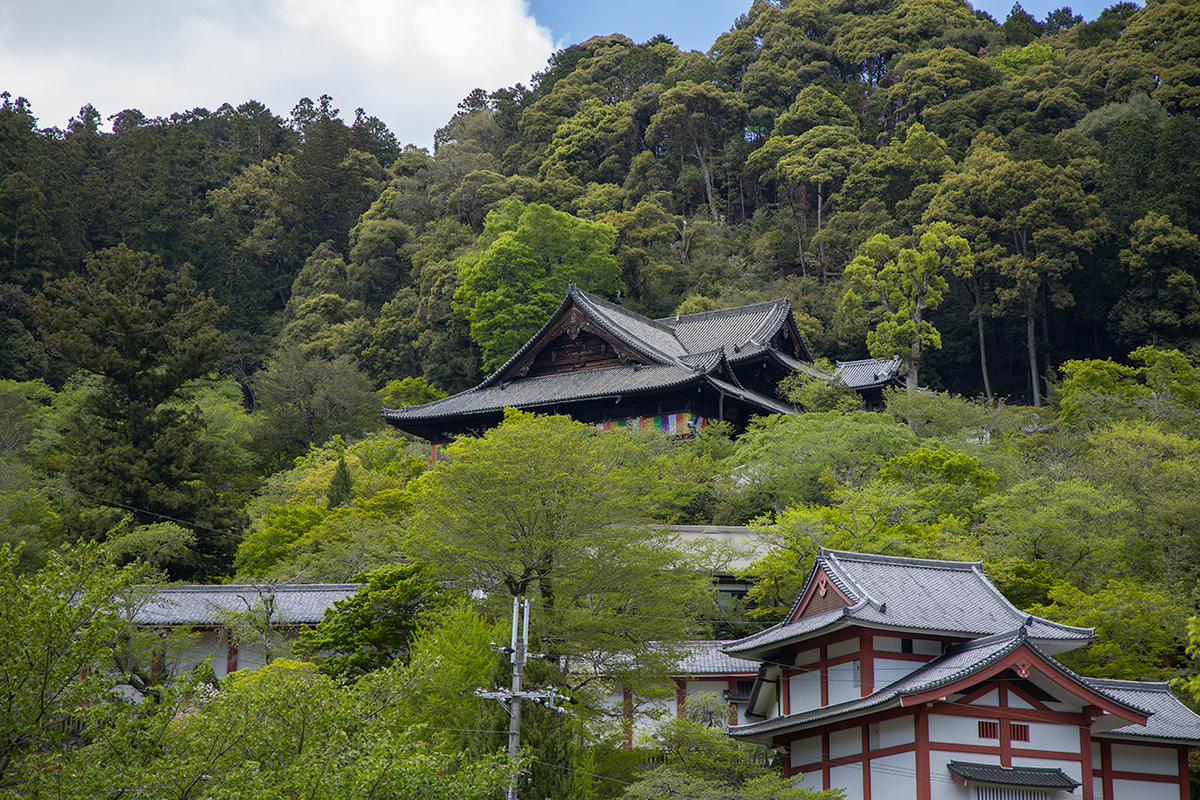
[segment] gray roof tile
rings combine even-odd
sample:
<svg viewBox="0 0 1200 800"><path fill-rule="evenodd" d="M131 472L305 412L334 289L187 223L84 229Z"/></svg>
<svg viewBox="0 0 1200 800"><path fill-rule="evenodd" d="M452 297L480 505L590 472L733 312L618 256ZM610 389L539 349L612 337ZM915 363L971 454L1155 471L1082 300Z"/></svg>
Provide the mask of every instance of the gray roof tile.
<svg viewBox="0 0 1200 800"><path fill-rule="evenodd" d="M1031 639L1047 644L1061 641L1063 647L1085 643L1094 637L1092 629L1067 626L1027 614L1011 604L986 577L980 563L960 562L868 555L821 549L808 580L822 570L851 601L850 606L783 623L730 645L726 652L746 656L764 655L788 642L796 641L832 624L859 624L903 630L923 630L968 636L987 636L1026 626ZM788 617L798 612L795 604Z"/></svg>
<svg viewBox="0 0 1200 800"><path fill-rule="evenodd" d="M853 389L860 389L881 386L900 378L904 372L899 355L889 359L868 359L855 361L837 362L835 376L840 378L849 387Z"/></svg>
<svg viewBox="0 0 1200 800"><path fill-rule="evenodd" d="M721 646L728 642L720 640L699 640L683 643L684 653L679 660L674 674L690 676L739 674L750 676L757 674L758 665L753 662L729 656L721 651Z"/></svg>
<svg viewBox="0 0 1200 800"><path fill-rule="evenodd" d="M226 611L245 611L259 603L265 597L272 597L275 606L272 621L279 624L315 624L321 620L325 610L336 602L352 595L361 587L357 584L292 584L288 585L190 585L159 588L136 610L133 621L140 625L221 625Z"/></svg>
<svg viewBox="0 0 1200 800"><path fill-rule="evenodd" d="M950 773L968 782L1039 788L1060 788L1072 791L1080 784L1058 768L1018 767L1003 767L996 765L951 760L947 766Z"/></svg>
<svg viewBox="0 0 1200 800"><path fill-rule="evenodd" d="M1130 725L1117 728L1103 735L1115 735L1188 741L1194 743L1200 736L1200 717L1176 698L1167 682L1146 682L1091 678L1083 679L1094 688L1127 704L1149 711L1152 715L1146 726Z"/></svg>
<svg viewBox="0 0 1200 800"><path fill-rule="evenodd" d="M786 321L786 316L790 311L790 304L785 298L775 301L748 306L659 319L657 323L673 329L675 336L689 352L724 349L727 357L735 360L739 355L739 350L752 343L759 345L767 344Z"/></svg>

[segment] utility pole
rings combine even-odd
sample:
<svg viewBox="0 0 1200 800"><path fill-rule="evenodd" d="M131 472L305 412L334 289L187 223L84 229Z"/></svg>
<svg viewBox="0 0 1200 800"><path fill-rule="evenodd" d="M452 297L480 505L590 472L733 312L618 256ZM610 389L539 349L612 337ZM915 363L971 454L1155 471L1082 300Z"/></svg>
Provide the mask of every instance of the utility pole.
<svg viewBox="0 0 1200 800"><path fill-rule="evenodd" d="M513 666L510 705L510 719L508 753L510 763L514 763L519 754L520 748L522 699L521 695L523 671L527 655L527 641L529 625L529 602L527 598L514 598L512 629L512 648L511 661ZM517 800L518 775L514 773L507 792L507 800ZM523 624L518 635L518 617L523 605Z"/></svg>
<svg viewBox="0 0 1200 800"><path fill-rule="evenodd" d="M510 646L507 650L513 667L511 689L475 690L476 697L495 699L508 707L510 716L508 756L511 763L515 763L520 751L522 700L528 699L560 713L568 713L559 703L572 701L552 691L541 690L525 691L522 686L524 667L526 663L529 629L530 601L523 597L513 599L513 607ZM506 795L506 800L517 800L520 771L514 770ZM494 647L496 651L505 652L504 648Z"/></svg>

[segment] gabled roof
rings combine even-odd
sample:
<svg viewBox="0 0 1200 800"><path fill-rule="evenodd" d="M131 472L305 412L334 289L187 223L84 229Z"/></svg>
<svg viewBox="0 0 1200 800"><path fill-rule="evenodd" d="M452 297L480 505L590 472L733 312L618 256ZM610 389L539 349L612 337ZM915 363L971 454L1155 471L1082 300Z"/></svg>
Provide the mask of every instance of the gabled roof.
<svg viewBox="0 0 1200 800"><path fill-rule="evenodd" d="M684 652L672 674L682 676L725 675L754 675L758 669L758 664L726 655L721 649L722 645L727 644L725 640L697 640L683 643Z"/></svg>
<svg viewBox="0 0 1200 800"><path fill-rule="evenodd" d="M1108 731L1103 735L1195 742L1200 725L1200 717L1176 698L1167 682L1145 682L1109 679L1085 678L1086 682L1098 690L1129 704L1153 713L1147 725L1128 725Z"/></svg>
<svg viewBox="0 0 1200 800"><path fill-rule="evenodd" d="M1094 637L1093 629L1067 626L1027 614L1013 606L988 580L979 562L959 562L860 554L820 549L803 591L783 622L728 646L725 652L745 658L766 658L787 644L801 641L815 633L851 625L969 637L987 636L1023 627L1034 641L1056 653L1085 644ZM823 582L845 599L845 604L811 613L805 612Z"/></svg>
<svg viewBox="0 0 1200 800"><path fill-rule="evenodd" d="M136 610L133 619L134 624L150 626L169 625L223 625L228 611L244 612L269 599L273 605L271 621L278 624L315 624L321 621L325 610L337 602L355 594L362 586L358 584L290 584L286 585L188 585L157 588Z"/></svg>
<svg viewBox="0 0 1200 800"><path fill-rule="evenodd" d="M773 352L770 341L782 331L807 355L807 347L792 318L790 303L786 298L768 303L654 321L578 289L572 283L559 307L541 329L498 369L473 389L420 406L383 410L384 419L394 423L417 422L500 411L506 407L528 408L682 387L691 384L704 384L714 391L740 399L762 414L793 413L794 406L741 386L730 365ZM551 334L585 324L635 358L622 365L540 376L523 374Z"/></svg>
<svg viewBox="0 0 1200 800"><path fill-rule="evenodd" d="M849 388L857 390L880 387L899 380L903 374L903 367L899 355L889 359L869 359L841 362L836 362L835 376L841 379Z"/></svg>
<svg viewBox="0 0 1200 800"><path fill-rule="evenodd" d="M909 706L944 697L962 689L965 685L1007 670L1019 659L1027 671L1031 669L1030 661L1035 662L1038 670L1089 703L1096 703L1109 712L1136 725L1145 724L1150 712L1127 701L1075 674L1041 650L1031 639L1027 629L1023 626L1016 630L967 642L947 649L945 653L870 695L745 725L731 727L728 732L736 737L766 742L781 732L800 730L815 724L854 717L870 711ZM1193 741L1200 733L1200 727L1192 730Z"/></svg>

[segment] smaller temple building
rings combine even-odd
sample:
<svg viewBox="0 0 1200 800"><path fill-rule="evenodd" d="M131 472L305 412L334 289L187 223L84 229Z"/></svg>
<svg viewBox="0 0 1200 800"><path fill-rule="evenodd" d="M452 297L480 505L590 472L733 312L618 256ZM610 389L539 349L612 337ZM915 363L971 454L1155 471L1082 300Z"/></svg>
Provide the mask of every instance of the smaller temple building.
<svg viewBox="0 0 1200 800"><path fill-rule="evenodd" d="M758 662L759 668L744 712L747 722L729 727L731 736L772 746L783 754L786 771L813 788L844 788L846 798L858 800L1052 800L1059 798L1185 800L1189 797L1188 754L1200 741L1200 718L1175 698L1167 684L1080 677L1053 657L1091 642L1093 630L1062 625L1019 611L985 577L981 564L867 555L821 549L799 599L781 624L723 647L729 655Z"/></svg>
<svg viewBox="0 0 1200 800"><path fill-rule="evenodd" d="M602 427L655 427L673 434L694 433L712 421L727 421L738 431L744 430L753 416L796 412L796 408L779 397L778 388L783 378L801 371L829 379L814 370L810 351L794 321L790 302L786 298L759 304L653 320L587 293L571 284L561 304L541 329L494 373L472 389L424 405L382 411L388 424L432 442L434 451L461 435L479 435L500 423L505 407L569 416ZM896 363L886 360L839 364L838 375L870 403L882 386L897 379Z"/></svg>

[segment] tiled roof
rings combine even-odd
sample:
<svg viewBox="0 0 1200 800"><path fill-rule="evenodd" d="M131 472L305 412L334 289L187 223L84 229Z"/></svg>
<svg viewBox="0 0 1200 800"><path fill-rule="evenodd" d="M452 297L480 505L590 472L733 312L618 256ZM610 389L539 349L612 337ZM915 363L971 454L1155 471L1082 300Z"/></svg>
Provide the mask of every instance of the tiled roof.
<svg viewBox="0 0 1200 800"><path fill-rule="evenodd" d="M386 419L403 420L435 419L455 415L497 411L507 407L530 407L584 399L593 399L611 395L676 387L705 379L704 371L676 364L641 366L630 364L615 367L520 379L492 386L475 388L430 403L398 410L385 409L382 414Z"/></svg>
<svg viewBox="0 0 1200 800"><path fill-rule="evenodd" d="M945 653L868 696L754 723L730 728L730 735L746 738L761 737L786 729L794 729L835 718L849 717L870 709L900 705L904 697L924 694L953 684L993 665L1024 645L1040 656L1047 667L1054 670L1071 682L1084 686L1137 714L1148 714L1151 710L1074 673L1046 654L1032 641L1026 627L1017 630L978 639L948 648ZM1200 727L1192 726L1190 740L1200 739Z"/></svg>
<svg viewBox="0 0 1200 800"><path fill-rule="evenodd" d="M325 610L336 602L354 594L361 586L357 584L292 584L288 585L191 585L158 588L136 612L133 621L140 625L221 625L224 621L224 611L247 611L269 597L273 603L272 622L280 624L316 624L321 620Z"/></svg>
<svg viewBox="0 0 1200 800"><path fill-rule="evenodd" d="M947 766L950 773L966 781L979 783L1037 788L1060 788L1072 791L1080 784L1057 768L1019 767L1003 767L996 765L951 760Z"/></svg>
<svg viewBox="0 0 1200 800"><path fill-rule="evenodd" d="M1127 725L1101 735L1116 735L1146 738L1180 740L1194 743L1200 736L1200 716L1188 708L1174 696L1168 683L1087 678L1083 679L1095 689L1124 702L1152 713L1147 726Z"/></svg>
<svg viewBox="0 0 1200 800"><path fill-rule="evenodd" d="M769 342L784 324L791 309L789 301L785 298L776 301L741 307L659 319L657 323L673 330L675 337L689 353L715 349L724 349L727 357L735 361L748 346L763 345Z"/></svg>
<svg viewBox="0 0 1200 800"><path fill-rule="evenodd" d="M726 651L746 657L765 656L784 643L800 639L832 624L863 624L875 627L959 634L966 636L986 636L1025 627L1030 638L1057 652L1085 643L1093 638L1093 629L1067 626L1027 614L1014 607L988 580L980 563L944 561L859 554L820 549L808 582L821 571L851 600L849 606L785 622L730 645ZM788 616L793 618L806 591L802 591Z"/></svg>
<svg viewBox="0 0 1200 800"><path fill-rule="evenodd" d="M889 359L869 359L836 363L835 376L840 378L849 388L860 389L881 386L899 378L902 374L902 365L899 355Z"/></svg>
<svg viewBox="0 0 1200 800"><path fill-rule="evenodd" d="M759 668L756 663L727 655L719 648L728 642L720 640L700 640L682 643L685 650L678 663L674 674L690 676L739 674L754 675Z"/></svg>

